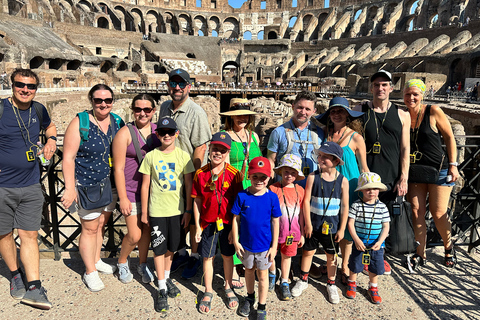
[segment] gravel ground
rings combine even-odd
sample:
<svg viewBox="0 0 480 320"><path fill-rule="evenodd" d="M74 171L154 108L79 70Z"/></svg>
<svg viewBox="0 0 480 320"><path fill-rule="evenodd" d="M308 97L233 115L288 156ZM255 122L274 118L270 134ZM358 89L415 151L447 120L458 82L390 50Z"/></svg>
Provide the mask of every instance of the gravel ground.
<svg viewBox="0 0 480 320"><path fill-rule="evenodd" d="M392 275L379 277L379 291L383 300L383 304L375 305L369 302L367 291L368 277L362 274L358 275L358 285L357 298L351 301L345 297L345 288L337 278L337 285L341 293L340 305L329 304L325 287L326 283L326 276L318 280L310 280L308 289L299 297L285 302L278 299L278 291L268 294L267 307L268 319L476 319L480 319L480 292L478 288L480 277L480 267L478 254L468 255L461 246L457 251L459 266L453 270L443 267L443 248L428 249L428 263L419 274L411 274L403 267L401 257L387 257L392 266ZM200 284L201 272L191 280L182 279L179 271L171 275L183 294L177 299L169 299L170 309L169 313L163 316L154 310L154 300L156 296L156 288L153 283L144 285L135 270L133 281L129 284L123 284L113 275L100 275L107 288L97 293L91 293L80 280L85 268L81 260L76 253L73 257L63 258L60 262L49 259L41 259L41 277L53 307L50 311L39 310L23 305L9 296L9 281L10 275L4 263L0 261L0 300L2 304L0 311L0 319L157 319L161 318L182 319L207 319L211 318L230 319L240 318L235 311L227 309L221 273L214 276L214 287L215 293L211 312L207 315L202 315L197 311L195 303L197 292L200 300L203 288ZM298 256L293 261L295 275L299 275ZM242 304L246 289L236 290ZM220 257L216 258L215 271L222 270ZM138 259L134 258L130 261L131 269L136 270ZM319 263L325 259L325 255L316 255L314 262ZM116 259L104 259L110 263L115 263ZM250 319L255 319L257 313L253 312Z"/></svg>

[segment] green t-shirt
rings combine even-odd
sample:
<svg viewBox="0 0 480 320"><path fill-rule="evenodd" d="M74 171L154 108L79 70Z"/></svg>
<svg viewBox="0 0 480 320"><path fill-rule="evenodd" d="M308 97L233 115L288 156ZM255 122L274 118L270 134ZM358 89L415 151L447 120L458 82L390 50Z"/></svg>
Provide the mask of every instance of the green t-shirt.
<svg viewBox="0 0 480 320"><path fill-rule="evenodd" d="M190 155L186 152L178 148L169 153L164 153L157 148L147 153L139 169L139 173L150 175L150 181L149 216L154 217L170 217L179 215L184 213L185 204L184 193L182 189L184 182L184 175L195 171Z"/></svg>

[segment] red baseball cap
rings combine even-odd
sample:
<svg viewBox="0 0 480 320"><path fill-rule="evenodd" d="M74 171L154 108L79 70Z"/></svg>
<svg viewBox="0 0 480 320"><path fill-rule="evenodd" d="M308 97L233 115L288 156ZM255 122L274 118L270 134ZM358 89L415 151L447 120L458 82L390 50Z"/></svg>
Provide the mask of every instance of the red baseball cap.
<svg viewBox="0 0 480 320"><path fill-rule="evenodd" d="M256 173L262 173L270 177L271 173L271 166L270 162L267 158L263 157L256 157L250 162L248 170L248 175L252 175Z"/></svg>

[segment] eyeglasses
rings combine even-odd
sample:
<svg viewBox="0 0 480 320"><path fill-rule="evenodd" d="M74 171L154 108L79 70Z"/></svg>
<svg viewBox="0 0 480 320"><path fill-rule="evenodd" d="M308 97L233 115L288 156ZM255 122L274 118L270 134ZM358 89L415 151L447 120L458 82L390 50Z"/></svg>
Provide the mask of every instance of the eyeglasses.
<svg viewBox="0 0 480 320"><path fill-rule="evenodd" d="M92 98L92 99L94 103L99 105L103 103L104 102L108 105L113 103L113 98L108 98L104 99L98 98Z"/></svg>
<svg viewBox="0 0 480 320"><path fill-rule="evenodd" d="M18 88L22 89L26 86L28 90L36 90L38 86L37 85L37 84L28 83L18 82L20 81L16 81L13 83L16 88Z"/></svg>
<svg viewBox="0 0 480 320"><path fill-rule="evenodd" d="M159 136L163 137L168 134L169 136L173 136L175 135L177 130L175 129L170 129L166 130L162 129L161 130L157 130L157 131L159 135Z"/></svg>
<svg viewBox="0 0 480 320"><path fill-rule="evenodd" d="M180 89L183 89L190 83L186 82L181 82L169 81L169 86L172 88L176 88L177 86L178 85Z"/></svg>
<svg viewBox="0 0 480 320"><path fill-rule="evenodd" d="M244 155L248 154L247 153L247 143L246 142L242 142L242 145L244 149L243 150Z"/></svg>
<svg viewBox="0 0 480 320"><path fill-rule="evenodd" d="M142 111L146 114L148 114L152 112L153 108L144 108L136 107L132 107L132 111L135 113L141 113Z"/></svg>

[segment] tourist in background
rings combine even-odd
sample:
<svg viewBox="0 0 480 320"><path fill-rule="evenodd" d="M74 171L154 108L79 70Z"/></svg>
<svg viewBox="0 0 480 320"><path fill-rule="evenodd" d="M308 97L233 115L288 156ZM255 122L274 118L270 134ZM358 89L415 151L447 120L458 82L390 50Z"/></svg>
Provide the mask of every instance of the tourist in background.
<svg viewBox="0 0 480 320"><path fill-rule="evenodd" d="M116 205L117 199L117 194L115 189L104 187L110 185L111 173L111 144L116 132L123 123L118 121L111 112L114 100L113 90L105 84L97 84L91 88L88 94L88 99L93 109L78 114L71 122L66 131L64 140L63 171L65 182L65 191L61 200L65 208L70 208L73 202L76 201L82 229L79 241L79 250L86 269L83 280L89 289L94 292L102 290L104 285L97 272L111 274L116 271L116 267L101 261L100 254L103 242L104 227ZM78 191L98 186L102 191L102 198L110 193L110 203L94 208L89 209L83 208L88 204L81 201ZM97 196L101 192L97 191Z"/></svg>
<svg viewBox="0 0 480 320"><path fill-rule="evenodd" d="M133 277L127 259L134 248L138 245L139 257L139 265L137 270L145 284L154 280L153 274L147 264L147 258L150 241L150 227L141 222L141 188L143 175L137 171L146 153L159 146L160 142L155 134L156 124L150 123L155 111L155 101L149 94L139 94L132 99L131 109L135 120L120 129L113 142L113 154L115 178L120 205L120 210L126 220L127 232L123 239L117 266L119 270L119 280L124 283L132 281Z"/></svg>
<svg viewBox="0 0 480 320"><path fill-rule="evenodd" d="M437 229L442 238L445 250L445 266L454 268L457 261L451 236L451 222L449 218L447 209L452 188L459 175L457 167L457 148L450 122L445 114L439 106L422 104L426 87L422 80L412 79L406 83L404 91L404 101L411 116L410 165L410 172L407 198L412 204L415 238L420 244L411 262L413 268L424 265L426 261L426 224L425 220L427 196L429 204L429 210L432 215ZM447 152L442 149L442 138L445 143Z"/></svg>

